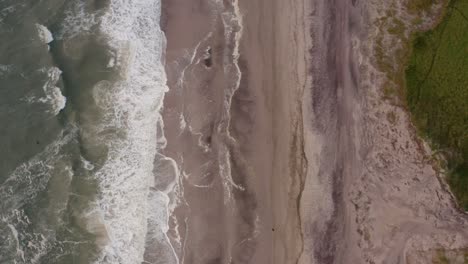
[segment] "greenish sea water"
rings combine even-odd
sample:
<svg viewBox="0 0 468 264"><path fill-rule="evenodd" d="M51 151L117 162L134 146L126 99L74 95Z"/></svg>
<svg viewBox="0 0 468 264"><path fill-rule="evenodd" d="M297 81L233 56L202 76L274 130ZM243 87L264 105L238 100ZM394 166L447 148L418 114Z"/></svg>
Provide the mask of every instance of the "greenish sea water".
<svg viewBox="0 0 468 264"><path fill-rule="evenodd" d="M145 0L101 0L0 0L0 180L0 264L109 263L133 264L143 262L145 245L162 238L160 229L165 225L166 204L167 196L150 188L154 185L153 165L157 149L157 128L161 122L159 111L166 88L166 82L162 59L164 52L165 38L159 27L160 2ZM144 259L150 264L156 261Z"/></svg>

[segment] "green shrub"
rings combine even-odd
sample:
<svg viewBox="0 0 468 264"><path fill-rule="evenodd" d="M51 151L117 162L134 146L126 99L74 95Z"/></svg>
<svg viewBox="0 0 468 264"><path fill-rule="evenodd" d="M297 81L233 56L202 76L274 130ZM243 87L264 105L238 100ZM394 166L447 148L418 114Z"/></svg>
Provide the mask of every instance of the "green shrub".
<svg viewBox="0 0 468 264"><path fill-rule="evenodd" d="M416 13L424 11L429 11L432 6L435 2L434 0L407 0L407 6L408 10L412 13Z"/></svg>
<svg viewBox="0 0 468 264"><path fill-rule="evenodd" d="M450 173L448 181L461 206L468 210L468 33L468 21L465 14L468 14L468 1L458 0L452 0L449 4L444 20L431 31L416 34L413 38L413 50L406 68L406 99L416 125L424 135L430 138L436 148L447 149L450 154L447 156ZM421 6L430 1L420 0L416 6Z"/></svg>

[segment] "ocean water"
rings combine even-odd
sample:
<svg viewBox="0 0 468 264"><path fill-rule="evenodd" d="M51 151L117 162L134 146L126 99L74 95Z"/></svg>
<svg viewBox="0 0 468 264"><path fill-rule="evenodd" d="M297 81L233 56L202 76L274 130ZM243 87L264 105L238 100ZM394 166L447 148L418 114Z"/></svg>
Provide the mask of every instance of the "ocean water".
<svg viewBox="0 0 468 264"><path fill-rule="evenodd" d="M158 179L173 179L165 174L177 172L165 158L157 153L165 144L160 113L164 94L167 90L163 62L166 39L159 27L160 11L160 0L0 0L0 106L0 263L50 264L57 263L116 263L120 264L149 263L178 263L166 236L170 182L161 183ZM160 169L153 164L165 164Z"/></svg>

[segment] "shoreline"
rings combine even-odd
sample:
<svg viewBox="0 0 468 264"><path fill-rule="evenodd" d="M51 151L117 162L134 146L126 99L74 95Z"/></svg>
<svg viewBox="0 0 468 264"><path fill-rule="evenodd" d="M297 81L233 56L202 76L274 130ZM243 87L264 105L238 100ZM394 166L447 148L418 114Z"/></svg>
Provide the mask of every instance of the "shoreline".
<svg viewBox="0 0 468 264"><path fill-rule="evenodd" d="M182 1L163 1L163 29L167 37L166 69L170 90L164 101L164 128L168 144L163 154L177 162L180 172L171 199L174 209L170 218L170 229L168 233L181 263L236 259L256 263L296 263L300 253L302 241L297 198L301 193L305 161L302 155L302 117L300 101L306 78L306 62L291 60L291 55L297 58L306 53L305 44L297 43L299 37L305 38L304 17L307 12L291 3L260 1L239 1L239 11L234 4L217 5L207 0L199 3L186 3ZM244 26L233 26L232 30L243 33L237 53L235 44L222 36L231 36L229 14L222 10L242 13ZM230 92L227 86L232 72L229 65L240 68L241 76L238 87ZM212 114L228 106L228 115ZM292 41L302 46L299 50L289 49ZM286 9L291 11L292 16L277 16ZM210 192L213 199L208 200L204 189ZM279 61L290 60L287 65L280 66ZM210 252L201 255L200 246ZM233 58L232 63L225 60L227 54ZM185 142L183 147L176 142ZM191 24L183 24L190 19Z"/></svg>

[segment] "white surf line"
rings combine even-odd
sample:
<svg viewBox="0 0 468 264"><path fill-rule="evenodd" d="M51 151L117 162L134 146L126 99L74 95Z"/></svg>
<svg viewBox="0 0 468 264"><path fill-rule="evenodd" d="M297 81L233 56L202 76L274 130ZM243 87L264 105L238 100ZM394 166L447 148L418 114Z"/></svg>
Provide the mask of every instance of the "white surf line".
<svg viewBox="0 0 468 264"><path fill-rule="evenodd" d="M185 217L185 221L184 219L185 225L185 234L184 241L182 245L182 263L185 263L186 244L187 244L189 228L188 219L188 217ZM188 207L189 209L190 211L190 207Z"/></svg>
<svg viewBox="0 0 468 264"><path fill-rule="evenodd" d="M212 32L210 32L199 42L198 42L191 53L186 48L185 53L190 56L190 62L182 69L179 79L178 77L177 86L179 86L180 88L184 88L183 87L185 76L185 72L189 67L193 65L200 46L203 43L209 38L212 36ZM196 64L198 64L200 60L198 60Z"/></svg>
<svg viewBox="0 0 468 264"><path fill-rule="evenodd" d="M170 182L172 183L169 183L164 191L162 191L165 195L169 195L174 189L176 185L176 183L180 176L180 169L178 166L178 165L175 160L169 157L165 156L162 159L171 163L171 165L174 169L175 176L173 181Z"/></svg>
<svg viewBox="0 0 468 264"><path fill-rule="evenodd" d="M194 61L198 52L198 50L201 44L205 42L212 36L212 32L210 32L199 42L198 42L193 51L190 60L190 62L185 66L181 72L180 76L177 81L176 87L179 87L180 89L184 89L184 87L185 71L192 65L194 65ZM179 117L180 121L180 131L177 136L180 136L186 128L187 124L184 113L184 110L182 110ZM186 109L185 108L185 103L183 99L182 104L182 109ZM200 60L199 58L195 64L199 64ZM190 126L189 125L190 132L192 131ZM188 52L187 50L184 52ZM200 143L200 138L199 141Z"/></svg>
<svg viewBox="0 0 468 264"><path fill-rule="evenodd" d="M195 185L197 184L191 185L198 188L210 188L214 185L211 183L208 185Z"/></svg>
<svg viewBox="0 0 468 264"><path fill-rule="evenodd" d="M205 59L207 58L206 55L208 52L208 50L212 47L210 46L209 46L205 49L204 56L200 57L195 64L196 65L200 64L201 58ZM213 32L209 32L203 40L198 43L199 46L200 44L206 42L210 37L211 39L212 33Z"/></svg>
<svg viewBox="0 0 468 264"><path fill-rule="evenodd" d="M252 241L256 239L260 234L261 233L259 229L260 223L261 223L260 218L258 214L256 214L255 223L255 229L251 237L246 238L236 244L239 246L248 241Z"/></svg>
<svg viewBox="0 0 468 264"><path fill-rule="evenodd" d="M12 224L8 223L7 226L10 230L15 240L16 255L20 257L23 262L25 261L25 255L20 243L18 236L18 232L17 230ZM3 222L8 222L6 221L5 221L2 219ZM16 260L15 261L16 263Z"/></svg>
<svg viewBox="0 0 468 264"><path fill-rule="evenodd" d="M178 136L180 136L185 130L187 126L187 122L185 118L185 115L182 113L180 113L179 118L179 123L180 133L179 131Z"/></svg>
<svg viewBox="0 0 468 264"><path fill-rule="evenodd" d="M175 248L167 234L169 230L169 228L165 233L166 238L171 247L174 254L176 256L177 264L184 263L185 247L185 241L187 240L186 233L184 239L184 245L181 241L181 236L179 230L179 224L177 218L173 213L176 208L180 205L185 204L189 208L190 208L183 194L184 192L184 187L182 182L183 178L187 178L187 175L183 169L184 159L182 155L180 155L180 165L173 159L177 167L177 175L174 181L174 185L170 192L174 195L173 200L169 200L167 207L168 213L167 224L169 227L169 219L172 217L174 220L176 225L174 228L176 235L175 239L175 243L178 243L181 247L182 253L182 257L180 260L175 251ZM188 228L187 219L186 217L185 222L186 227Z"/></svg>
<svg viewBox="0 0 468 264"><path fill-rule="evenodd" d="M192 186L199 188L208 188L213 186L213 182L211 182L211 183L207 185L195 184L189 184ZM191 173L185 173L185 171L183 171L182 174L184 178L188 180L188 179L191 175ZM205 177L210 173L204 173L203 178L207 178Z"/></svg>
<svg viewBox="0 0 468 264"><path fill-rule="evenodd" d="M188 125L188 131L192 134L198 136L198 146L202 148L204 153L206 153L210 151L210 147L205 143L203 141L203 133L199 132L194 132L194 131L191 125Z"/></svg>
<svg viewBox="0 0 468 264"><path fill-rule="evenodd" d="M180 75L177 81L176 87L182 88L183 90L184 86L185 72L187 69L187 68L191 66L194 58L197 52L198 47L199 43L194 49L192 53L191 53L187 50L188 49L184 50L185 55L183 57L185 60L185 57L189 57L190 55L189 63L186 64L183 68L180 73ZM181 64L180 62L176 62L176 64Z"/></svg>
<svg viewBox="0 0 468 264"><path fill-rule="evenodd" d="M181 237L178 228L179 226L177 221L177 217L174 216L173 213L175 209L179 204L183 202L186 204L188 203L184 200L186 199L181 199L181 195L178 193L178 189L182 189L184 185L181 185L181 175L185 178L186 176L184 171L174 159L166 156L162 158L169 161L174 168L175 177L173 181L171 182L163 193L166 198L166 207L165 205L166 213L166 221L167 229L163 232L166 240L170 247L176 260L176 264L181 263L178 255L176 252L175 248L168 235L171 217L174 217L176 225L174 228L176 235L175 242L181 245ZM169 196L171 193L175 195L174 200L172 202ZM182 162L183 164L183 157Z"/></svg>
<svg viewBox="0 0 468 264"><path fill-rule="evenodd" d="M235 138L232 137L229 131L231 120L229 114L231 108L232 102L232 98L237 90L239 89L242 76L242 73L238 64L240 55L240 41L242 37L243 33L243 16L240 11L239 4L238 0L234 0L232 6L233 4L234 18L230 22L235 21L239 29L239 30L234 33L234 48L232 54L233 64L237 72L237 79L234 88L229 95L227 99L226 111L227 119L226 134L227 138L233 142L236 142ZM231 188L233 187L243 191L245 190L245 188L235 183L232 177L231 170L230 153L228 147L224 145L224 153L225 151L224 160L226 166L220 165L220 171L221 173L227 181L223 182L225 186L228 193L229 200L231 200L232 193ZM226 25L226 22L223 18L224 27L231 27L231 31L233 26ZM225 71L227 71L226 66L225 67ZM229 182L230 186L226 184ZM217 128L220 130L220 127Z"/></svg>
<svg viewBox="0 0 468 264"><path fill-rule="evenodd" d="M183 201L185 205L189 206L183 194L184 192L184 186L182 180L187 178L186 175L185 171L183 170L184 160L183 155L179 155L181 165L180 163L179 169L180 173L178 178L177 179L177 183L174 188L173 191L176 200L173 201L173 204L171 204L171 210L173 211L181 201Z"/></svg>
<svg viewBox="0 0 468 264"><path fill-rule="evenodd" d="M192 184L192 186L199 188L209 188L213 186L213 181L211 181L211 183L205 185L197 184ZM205 172L202 177L202 179L204 179L208 177L210 173L209 172ZM202 167L208 164L209 163L211 163L211 161L208 161L208 162L204 164L201 166L199 167Z"/></svg>
<svg viewBox="0 0 468 264"><path fill-rule="evenodd" d="M240 45L240 41L242 37L243 33L243 17L240 11L239 6L238 0L234 0L233 4L234 8L235 19L238 23L239 28L240 27L239 31L235 34L235 45L233 53L234 63L239 73L239 77L237 81L236 88L235 92L239 87L242 74L238 65L238 62L240 55L239 49Z"/></svg>
<svg viewBox="0 0 468 264"><path fill-rule="evenodd" d="M169 223L172 213L169 207L170 201L170 199L168 195L166 193L166 207L165 205L166 211L166 216L167 230L164 232L163 232L166 239L166 240L170 246L171 249L176 260L176 264L179 264L180 262L179 258L167 234L169 230Z"/></svg>
<svg viewBox="0 0 468 264"><path fill-rule="evenodd" d="M172 218L174 222L174 226L175 225L173 229L174 229L175 234L175 238L174 239L179 246L182 246L181 236L179 230L179 222L177 218L172 215L169 216L172 217Z"/></svg>

